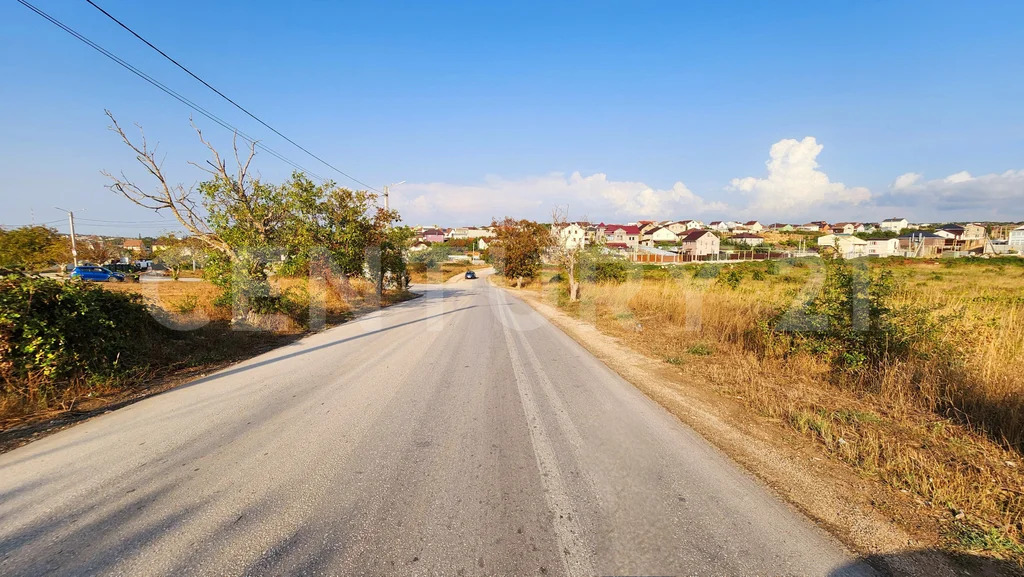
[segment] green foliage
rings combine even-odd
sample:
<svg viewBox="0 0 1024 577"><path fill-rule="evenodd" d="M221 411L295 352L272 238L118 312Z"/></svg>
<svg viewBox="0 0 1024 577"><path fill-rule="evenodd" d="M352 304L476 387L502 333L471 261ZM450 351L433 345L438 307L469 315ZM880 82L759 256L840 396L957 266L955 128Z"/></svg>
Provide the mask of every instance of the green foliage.
<svg viewBox="0 0 1024 577"><path fill-rule="evenodd" d="M924 309L911 307L895 308L890 304L897 288L895 278L891 271L885 269L873 274L869 270L857 267L841 258L822 261L826 275L820 291L809 299L797 310L780 315L770 323L775 333L794 347L827 357L837 369L846 372L861 374L912 354L916 343L931 340L936 327Z"/></svg>
<svg viewBox="0 0 1024 577"><path fill-rule="evenodd" d="M409 235L408 229L390 227L398 217L396 212L376 207L377 196L372 193L341 188L331 181L318 184L297 171L282 185L272 185L253 178L242 183L220 178L202 183L200 187L209 225L215 236L227 246L227 250L211 258L204 270L204 276L224 291L216 303L234 306L236 310L260 313L285 312L291 308L287 295L275 294L267 278L274 271L286 275L303 275L312 271L331 275L352 276L368 274L381 291L386 281L396 285L408 282L402 253Z"/></svg>
<svg viewBox="0 0 1024 577"><path fill-rule="evenodd" d="M693 274L693 278L698 279L708 279L717 278L721 271L721 266L717 264L712 264L704 263L706 264L701 264L696 267Z"/></svg>
<svg viewBox="0 0 1024 577"><path fill-rule="evenodd" d="M596 248L582 253L582 260L580 268L582 272L582 278L589 282L597 282L620 283L624 282L628 279L630 272L630 264L623 260L602 253Z"/></svg>
<svg viewBox="0 0 1024 577"><path fill-rule="evenodd" d="M0 268L36 271L64 262L70 258L69 243L54 229L42 226L28 226L6 231L0 228Z"/></svg>
<svg viewBox="0 0 1024 577"><path fill-rule="evenodd" d="M144 364L146 347L151 336L162 329L149 315L140 295L106 291L90 283L62 283L48 279L11 275L0 279L0 378L8 392L29 397L28 386L61 387L76 379L110 374L122 367Z"/></svg>
<svg viewBox="0 0 1024 577"><path fill-rule="evenodd" d="M496 273L518 281L534 278L541 269L541 252L548 244L550 237L549 229L540 224L527 220L518 220L507 217L501 221L493 221L497 236L490 249L492 262Z"/></svg>
<svg viewBox="0 0 1024 577"><path fill-rule="evenodd" d="M726 272L718 277L718 283L727 286L731 289L737 289L743 278L743 271L738 267L732 266L727 268Z"/></svg>
<svg viewBox="0 0 1024 577"><path fill-rule="evenodd" d="M697 356L708 356L714 353L714 349L711 345L704 343L697 343L688 348L687 352L692 355Z"/></svg>
<svg viewBox="0 0 1024 577"><path fill-rule="evenodd" d="M446 262L450 254L452 254L452 248L446 243L434 243L426 250L409 254L409 261L413 263L420 263L424 265L424 270L429 269L436 269L442 263Z"/></svg>

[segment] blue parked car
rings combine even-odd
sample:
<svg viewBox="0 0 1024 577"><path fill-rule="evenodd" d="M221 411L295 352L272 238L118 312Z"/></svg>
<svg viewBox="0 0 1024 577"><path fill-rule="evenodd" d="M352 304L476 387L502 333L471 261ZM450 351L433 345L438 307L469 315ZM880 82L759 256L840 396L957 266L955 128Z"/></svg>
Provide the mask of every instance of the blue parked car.
<svg viewBox="0 0 1024 577"><path fill-rule="evenodd" d="M104 267L96 266L77 266L71 273L70 278L75 279L80 279L85 281L108 282L120 282L125 280L125 274L112 271Z"/></svg>

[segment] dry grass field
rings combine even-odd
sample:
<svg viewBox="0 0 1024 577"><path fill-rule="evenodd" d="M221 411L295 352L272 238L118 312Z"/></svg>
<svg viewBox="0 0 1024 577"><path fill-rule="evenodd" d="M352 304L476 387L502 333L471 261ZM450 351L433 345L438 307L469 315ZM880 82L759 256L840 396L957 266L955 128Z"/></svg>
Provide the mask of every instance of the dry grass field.
<svg viewBox="0 0 1024 577"><path fill-rule="evenodd" d="M648 356L678 367L683 378L707 384L720 394L736 398L765 420L798 431L831 457L853 466L859 473L904 496L916 513L930 517L939 528L944 547L1024 562L1024 315L1024 261L905 261L893 259L854 263L874 278L888 270L896 288L887 301L894 310L917 311L897 318L908 320L913 345L903 355L856 374L838 369L825 353L810 347L792 347L771 328L786 310L795 310L822 287L822 266L810 260L768 265L761 263L710 270L693 267L637 270L623 283L586 283L579 303L568 303L562 286L549 270L535 286L570 314L588 322Z"/></svg>

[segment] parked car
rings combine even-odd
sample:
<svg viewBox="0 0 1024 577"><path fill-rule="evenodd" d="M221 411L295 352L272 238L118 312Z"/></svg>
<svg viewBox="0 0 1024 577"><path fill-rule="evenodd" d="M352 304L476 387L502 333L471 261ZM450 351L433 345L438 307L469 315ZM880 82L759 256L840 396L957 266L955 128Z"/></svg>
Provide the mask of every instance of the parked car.
<svg viewBox="0 0 1024 577"><path fill-rule="evenodd" d="M78 266L71 273L70 278L75 279L80 279L84 281L109 282L121 282L125 280L125 275L121 273L112 271L104 267L96 266Z"/></svg>
<svg viewBox="0 0 1024 577"><path fill-rule="evenodd" d="M122 273L127 275L140 272L146 269L130 263L123 263L117 262L105 265L106 268L114 272Z"/></svg>
<svg viewBox="0 0 1024 577"><path fill-rule="evenodd" d="M465 274L465 279L476 279L477 277L475 271L471 270L467 270Z"/></svg>

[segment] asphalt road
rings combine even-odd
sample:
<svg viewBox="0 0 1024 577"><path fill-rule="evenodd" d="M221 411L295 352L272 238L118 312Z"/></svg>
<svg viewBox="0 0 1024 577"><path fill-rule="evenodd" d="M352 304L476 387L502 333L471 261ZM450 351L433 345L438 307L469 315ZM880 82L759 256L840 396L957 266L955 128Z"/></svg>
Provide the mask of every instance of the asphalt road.
<svg viewBox="0 0 1024 577"><path fill-rule="evenodd" d="M0 575L503 575L869 575L831 538L524 304L481 279L428 288L426 296L310 337L182 387L88 421L0 456Z"/></svg>

